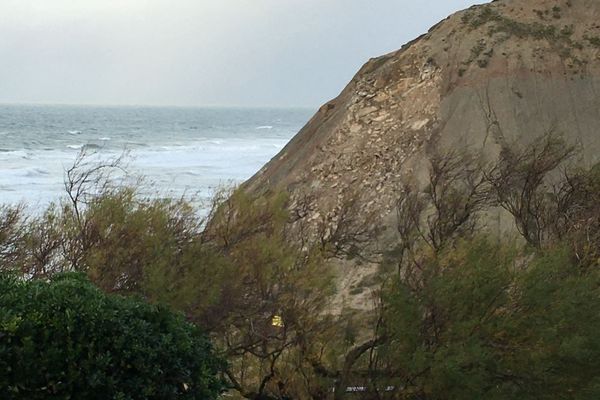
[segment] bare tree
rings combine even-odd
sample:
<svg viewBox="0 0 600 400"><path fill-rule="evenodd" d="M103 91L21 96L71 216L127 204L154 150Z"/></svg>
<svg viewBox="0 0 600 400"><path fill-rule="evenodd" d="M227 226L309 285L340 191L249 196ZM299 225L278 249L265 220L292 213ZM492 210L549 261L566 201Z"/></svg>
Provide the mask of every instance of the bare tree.
<svg viewBox="0 0 600 400"><path fill-rule="evenodd" d="M379 223L380 217L376 210L366 211L362 202L360 194L355 188L348 188L343 192L340 203L329 213L320 215L316 225L317 240L322 250L331 258L353 258L357 257L367 261L373 261L368 253L376 252L375 249L368 249L369 245L378 234L381 227Z"/></svg>
<svg viewBox="0 0 600 400"><path fill-rule="evenodd" d="M519 148L515 145L504 147L500 155L499 161L487 175L489 181L494 191L498 204L509 212L514 217L517 228L530 245L540 247L547 238L548 228L552 221L549 199L550 190L549 175L576 153L576 146L569 145L556 133L550 131L540 137L533 140L531 145Z"/></svg>
<svg viewBox="0 0 600 400"><path fill-rule="evenodd" d="M469 235L474 231L479 213L491 204L490 189L485 173L485 164L467 149L459 150L442 151L435 145L428 154L429 170L423 190L416 182L416 178L409 178L400 193L396 204L397 230L399 237L398 249L392 255L397 258L400 266L407 255L424 243L436 252L458 237ZM409 260L409 265L416 265L414 257Z"/></svg>
<svg viewBox="0 0 600 400"><path fill-rule="evenodd" d="M597 264L600 259L600 204L597 200L600 196L600 167L597 165L589 169L580 168L565 172L561 180L553 185L552 192L548 197L549 206L548 224L546 236L550 237L554 241L566 243L570 246L575 256L581 265Z"/></svg>
<svg viewBox="0 0 600 400"><path fill-rule="evenodd" d="M485 168L481 161L467 150L442 152L436 150L429 158L430 162L429 183L425 191L429 202L433 208L433 212L427 217L427 231L424 238L437 252L448 242L457 236L471 234L476 224L476 214L489 205L489 198L488 183L484 175Z"/></svg>
<svg viewBox="0 0 600 400"><path fill-rule="evenodd" d="M96 157L97 153L90 153L84 147L77 156L72 166L65 171L64 186L68 201L62 208L62 218L71 219L73 224L65 223L70 226L72 234L62 242L63 255L73 269L80 270L85 267L81 264L82 255L94 244L95 236L93 226L94 218L84 218L84 211L91 202L114 191L123 189L115 179L115 174L119 172L126 175L125 161L128 155L126 152L113 159L100 160Z"/></svg>

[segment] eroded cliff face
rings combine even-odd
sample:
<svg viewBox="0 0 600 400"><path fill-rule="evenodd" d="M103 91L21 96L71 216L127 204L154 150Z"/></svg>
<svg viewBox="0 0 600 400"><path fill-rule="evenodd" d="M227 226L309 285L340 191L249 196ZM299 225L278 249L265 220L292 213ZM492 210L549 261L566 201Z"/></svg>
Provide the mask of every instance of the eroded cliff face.
<svg viewBox="0 0 600 400"><path fill-rule="evenodd" d="M550 130L562 133L568 141L582 145L584 163L600 162L600 0L500 0L456 13L432 28L429 32L397 51L368 61L338 97L324 105L286 147L242 187L255 194L274 189L284 189L290 192L292 208L308 226L324 220L334 223L345 205L352 203L363 219L354 222L378 233L372 237L373 246L393 237L395 209L399 191L407 179L417 179L426 172L426 154L433 145L445 148L469 148L492 161L504 146L528 142Z"/></svg>

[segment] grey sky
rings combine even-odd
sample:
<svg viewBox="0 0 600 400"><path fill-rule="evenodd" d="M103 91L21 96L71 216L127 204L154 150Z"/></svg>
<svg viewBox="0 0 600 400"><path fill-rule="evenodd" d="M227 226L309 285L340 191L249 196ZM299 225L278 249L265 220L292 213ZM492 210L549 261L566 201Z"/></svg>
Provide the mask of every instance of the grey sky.
<svg viewBox="0 0 600 400"><path fill-rule="evenodd" d="M337 95L361 65L370 58L396 49L451 13L482 0L278 0L0 0L0 102L99 104L286 106L316 106Z"/></svg>

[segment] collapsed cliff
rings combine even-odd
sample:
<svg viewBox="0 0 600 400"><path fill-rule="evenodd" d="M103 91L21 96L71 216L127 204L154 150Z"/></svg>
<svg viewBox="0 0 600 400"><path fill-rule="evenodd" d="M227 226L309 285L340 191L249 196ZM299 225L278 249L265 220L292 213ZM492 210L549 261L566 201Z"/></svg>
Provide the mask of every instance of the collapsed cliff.
<svg viewBox="0 0 600 400"><path fill-rule="evenodd" d="M552 130L561 133L568 142L581 144L581 160L588 164L600 161L600 0L499 0L458 12L431 28L429 32L392 53L368 61L337 97L324 105L279 154L243 185L244 190L256 195L272 190L287 190L290 194L290 208L298 218L316 229L317 221L337 222L350 203L354 213L360 214L354 222L364 227L373 246L393 237L398 194L407 180L418 179L426 170L427 154L432 147L470 149L490 160L495 160L504 147L525 144ZM350 286L354 280L364 278L364 274L345 274L343 286Z"/></svg>

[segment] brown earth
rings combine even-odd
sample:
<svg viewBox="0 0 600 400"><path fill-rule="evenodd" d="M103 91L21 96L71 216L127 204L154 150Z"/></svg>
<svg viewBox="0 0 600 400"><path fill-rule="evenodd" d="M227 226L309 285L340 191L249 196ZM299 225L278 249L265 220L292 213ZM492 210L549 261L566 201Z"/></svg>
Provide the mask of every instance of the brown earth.
<svg viewBox="0 0 600 400"><path fill-rule="evenodd" d="M336 221L345 204L353 203L359 224L378 234L371 237L372 246L376 247L393 239L395 206L400 188L407 179L418 179L426 172L426 154L433 144L446 148L468 148L491 160L496 158L503 146L524 144L551 130L562 133L567 141L582 145L582 162L588 164L600 161L600 0L500 0L458 12L431 28L429 32L392 53L368 61L337 97L323 106L279 154L242 186L252 195L282 189L290 193L292 211L296 211L303 221L316 227L318 221ZM348 290L377 270L371 263L357 269L354 262L341 261L340 266L340 286ZM353 297L352 304L365 304L364 294ZM309 208L303 199L311 199Z"/></svg>

